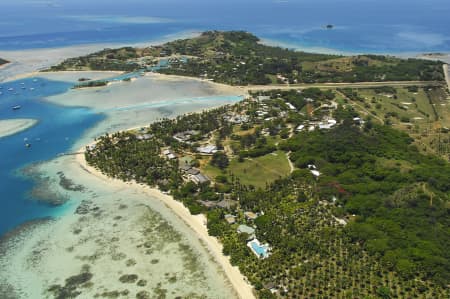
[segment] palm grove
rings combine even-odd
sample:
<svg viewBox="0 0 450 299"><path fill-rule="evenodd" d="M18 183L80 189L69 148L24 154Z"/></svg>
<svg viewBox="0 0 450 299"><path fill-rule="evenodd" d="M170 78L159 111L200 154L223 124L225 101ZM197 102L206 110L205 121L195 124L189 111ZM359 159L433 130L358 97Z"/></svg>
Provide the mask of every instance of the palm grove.
<svg viewBox="0 0 450 299"><path fill-rule="evenodd" d="M123 132L99 138L95 147L86 152L87 161L108 175L125 180L135 180L170 192L176 200L183 202L193 214L206 213L209 234L218 237L224 246L223 251L251 282L261 298L382 298L425 297L436 298L448 296L447 286L450 280L450 257L447 249L450 241L449 218L450 165L440 158L420 153L408 135L385 125L378 125L369 119L364 125L356 124L353 118L358 115L349 107L341 105L332 113L338 124L333 129L295 132L291 129L312 116L291 112L279 99L265 102L272 116L268 121L257 117L258 104L250 99L234 105L160 121L152 124L146 130L152 139L140 140L134 132ZM261 188L243 184L230 169L230 162L244 163L249 159L269 155L276 150L288 154L296 170ZM202 169L208 165L219 170L212 183L197 184L184 178L178 159L168 159L161 153L163 148L169 148L180 156L188 154L193 157L191 164ZM257 239L271 244L272 252L268 258L260 259L246 246L248 235L235 232L239 222L254 227ZM334 93L312 89L301 94L294 92L283 92L283 96L296 106L299 111L308 105L307 98L312 95L317 99L314 106L334 99ZM201 139L213 140L220 151L212 156L202 156L195 153ZM249 120L244 124L231 124L222 117L229 112L245 113ZM218 202L231 197L238 205L221 208L206 208L201 202ZM196 130L189 143L177 141L173 135L188 130ZM260 216L253 220L245 218L243 211L252 211ZM309 165L320 168L321 177L312 176ZM225 214L236 216L236 225L225 222ZM231 150L223 150L225 141L235 141ZM347 219L348 225L341 225L337 219Z"/></svg>

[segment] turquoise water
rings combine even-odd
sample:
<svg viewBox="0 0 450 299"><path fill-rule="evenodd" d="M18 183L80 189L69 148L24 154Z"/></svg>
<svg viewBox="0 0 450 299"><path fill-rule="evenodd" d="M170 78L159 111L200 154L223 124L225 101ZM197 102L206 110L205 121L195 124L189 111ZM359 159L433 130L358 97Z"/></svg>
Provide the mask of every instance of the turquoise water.
<svg viewBox="0 0 450 299"><path fill-rule="evenodd" d="M268 252L267 252L268 250L266 246L259 246L256 242L252 241L250 244L253 249L258 255L258 256L267 257Z"/></svg>
<svg viewBox="0 0 450 299"><path fill-rule="evenodd" d="M253 32L263 38L277 41L293 47L333 49L339 51L381 53L420 52L450 52L450 0L412 1L408 0L390 1L385 0L373 1L292 0L282 1L264 0L230 1L135 0L131 6L128 1L113 1L99 0L95 2L84 0L49 1L1 0L0 7L2 14L0 34L0 50L43 48L94 43L128 43L166 38L178 33L216 29L223 30L245 30ZM62 152L66 152L85 131L104 117L87 109L61 107L41 101L43 97L64 93L72 84L41 79L29 79L0 84L0 119L13 118L34 118L39 120L39 125L18 134L0 139L0 234L28 220L56 214L65 210L66 206L56 208L37 203L28 194L34 182L19 175L18 170L32 163L50 159ZM135 73L116 77L120 80L140 76ZM323 29L327 23L336 26L331 30ZM193 99L180 99L177 103L188 103ZM14 111L10 107L21 105L22 109ZM24 143L31 143L33 147L26 149ZM155 102L154 107L163 104ZM150 108L146 106L130 108Z"/></svg>
<svg viewBox="0 0 450 299"><path fill-rule="evenodd" d="M0 155L1 159L0 166L0 235L26 221L47 216L53 216L63 212L67 206L63 206L56 208L35 201L29 193L33 186L33 181L21 175L18 170L34 162L47 160L56 156L60 153L69 151L74 142L81 136L86 129L91 127L103 118L103 115L95 114L87 108L68 108L55 105L44 102L41 98L66 92L73 85L63 82L51 81L39 78L31 78L29 79L0 84L2 95L0 95L0 119L21 118L32 118L40 121L37 125L16 135L0 138ZM22 109L13 111L10 107L20 105ZM24 143L30 143L32 148L26 148ZM15 91L8 91L11 87Z"/></svg>

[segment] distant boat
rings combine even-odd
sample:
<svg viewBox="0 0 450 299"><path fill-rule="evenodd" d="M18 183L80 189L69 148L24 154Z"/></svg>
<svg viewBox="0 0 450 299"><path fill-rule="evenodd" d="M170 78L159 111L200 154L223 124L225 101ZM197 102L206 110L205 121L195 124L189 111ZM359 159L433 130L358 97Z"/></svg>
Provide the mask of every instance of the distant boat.
<svg viewBox="0 0 450 299"><path fill-rule="evenodd" d="M331 24L327 24L326 27L326 29L333 29L334 27L335 26Z"/></svg>
<svg viewBox="0 0 450 299"><path fill-rule="evenodd" d="M36 88L31 87L33 88L30 88L30 91L32 91Z"/></svg>
<svg viewBox="0 0 450 299"><path fill-rule="evenodd" d="M25 147L30 148L31 146L31 144L30 143L26 143L25 146Z"/></svg>
<svg viewBox="0 0 450 299"><path fill-rule="evenodd" d="M8 91L14 91L14 88L9 88Z"/></svg>
<svg viewBox="0 0 450 299"><path fill-rule="evenodd" d="M14 106L12 108L13 110L17 110L21 109L21 106L19 105Z"/></svg>

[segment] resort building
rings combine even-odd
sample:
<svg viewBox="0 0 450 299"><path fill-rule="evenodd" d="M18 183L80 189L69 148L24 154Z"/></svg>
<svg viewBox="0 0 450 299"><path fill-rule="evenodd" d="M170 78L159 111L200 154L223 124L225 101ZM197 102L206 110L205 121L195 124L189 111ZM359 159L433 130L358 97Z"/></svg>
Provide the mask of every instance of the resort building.
<svg viewBox="0 0 450 299"><path fill-rule="evenodd" d="M208 146L198 147L197 150L198 152L204 154L209 154L207 155L213 154L217 152L217 147L213 145L206 145Z"/></svg>
<svg viewBox="0 0 450 299"><path fill-rule="evenodd" d="M255 237L255 229L246 225L240 224L237 230L237 232L241 234L242 233L246 233L249 237L248 236L247 240L253 240Z"/></svg>
<svg viewBox="0 0 450 299"><path fill-rule="evenodd" d="M190 179L195 183L199 184L208 183L210 182L210 180L207 176L202 174L203 173L199 173L195 175L191 175Z"/></svg>
<svg viewBox="0 0 450 299"><path fill-rule="evenodd" d="M142 135L138 135L135 137L139 140L148 140L154 137L153 136L152 134L140 134Z"/></svg>
<svg viewBox="0 0 450 299"><path fill-rule="evenodd" d="M177 158L177 156L169 149L167 149L163 151L163 153L168 159L172 160Z"/></svg>
<svg viewBox="0 0 450 299"><path fill-rule="evenodd" d="M259 96L258 95L257 100L260 102L272 99L269 97L271 96Z"/></svg>
<svg viewBox="0 0 450 299"><path fill-rule="evenodd" d="M246 219L251 220L255 220L258 216L258 215L252 212L248 211L249 212L244 212L244 215Z"/></svg>
<svg viewBox="0 0 450 299"><path fill-rule="evenodd" d="M295 111L296 111L296 107L291 104L292 103L286 102L286 104L290 110Z"/></svg>
<svg viewBox="0 0 450 299"><path fill-rule="evenodd" d="M225 220L229 223L227 224L234 224L236 221L236 216L229 214L228 214L224 216Z"/></svg>
<svg viewBox="0 0 450 299"><path fill-rule="evenodd" d="M188 143L193 136L200 134L200 131L193 130L189 130L189 131L180 132L175 134L173 137L176 140L183 143Z"/></svg>

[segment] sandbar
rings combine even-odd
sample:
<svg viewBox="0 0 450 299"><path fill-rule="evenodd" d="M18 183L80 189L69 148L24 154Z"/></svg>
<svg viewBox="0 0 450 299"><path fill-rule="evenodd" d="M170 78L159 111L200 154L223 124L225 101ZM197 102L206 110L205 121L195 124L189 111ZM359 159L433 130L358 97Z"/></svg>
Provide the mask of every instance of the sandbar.
<svg viewBox="0 0 450 299"><path fill-rule="evenodd" d="M134 127L148 126L149 124L162 118L172 118L187 113L196 112L233 103L243 99L246 92L242 89L214 83L208 81L176 76L170 76L150 73L145 76L141 76L130 82L119 81L107 86L78 89L72 89L65 93L45 98L46 101L59 105L71 107L87 107L96 113L104 115L104 119L85 132L84 136L74 145L74 150L90 142L101 135L112 133ZM93 76L93 72L57 73L46 73L43 77L55 80L66 80L72 82L76 78ZM102 75L108 76L108 73Z"/></svg>
<svg viewBox="0 0 450 299"><path fill-rule="evenodd" d="M0 120L0 138L16 134L23 131L28 129L34 126L38 123L38 121L34 119L8 119L4 120Z"/></svg>

